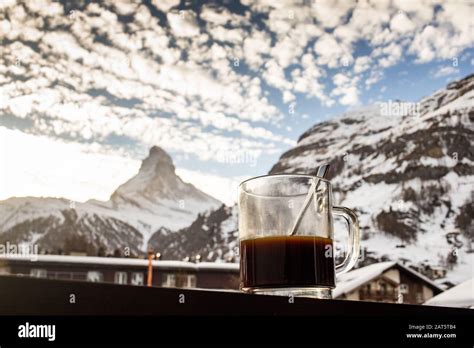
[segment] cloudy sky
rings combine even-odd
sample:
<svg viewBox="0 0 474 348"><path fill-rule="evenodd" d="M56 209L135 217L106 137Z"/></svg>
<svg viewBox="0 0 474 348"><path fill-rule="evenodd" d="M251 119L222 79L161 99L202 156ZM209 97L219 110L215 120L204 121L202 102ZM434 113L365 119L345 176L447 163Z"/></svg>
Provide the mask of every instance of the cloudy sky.
<svg viewBox="0 0 474 348"><path fill-rule="evenodd" d="M115 187L134 174L151 146L159 145L171 154L182 177L226 202L232 201L235 184L247 176L265 174L284 151L294 145L299 135L315 123L350 109L380 100L395 99L414 101L446 85L448 81L462 77L474 70L474 10L472 1L340 1L318 0L292 1L249 1L109 0L101 2L36 0L32 1L0 0L0 15L0 200L12 196L59 196L81 201L91 198L107 199Z"/></svg>

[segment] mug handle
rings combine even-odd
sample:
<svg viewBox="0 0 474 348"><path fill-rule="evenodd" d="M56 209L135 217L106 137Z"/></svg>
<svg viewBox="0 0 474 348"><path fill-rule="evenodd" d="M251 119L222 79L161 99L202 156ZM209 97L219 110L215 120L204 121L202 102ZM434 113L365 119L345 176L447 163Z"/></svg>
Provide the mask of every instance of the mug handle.
<svg viewBox="0 0 474 348"><path fill-rule="evenodd" d="M358 259L360 251L360 237L359 224L357 216L350 208L334 206L332 209L334 215L340 216L344 218L347 223L348 227L349 237L349 243L350 247L349 251L346 255L344 261L340 264L335 266L335 271L337 275L344 273L352 269Z"/></svg>

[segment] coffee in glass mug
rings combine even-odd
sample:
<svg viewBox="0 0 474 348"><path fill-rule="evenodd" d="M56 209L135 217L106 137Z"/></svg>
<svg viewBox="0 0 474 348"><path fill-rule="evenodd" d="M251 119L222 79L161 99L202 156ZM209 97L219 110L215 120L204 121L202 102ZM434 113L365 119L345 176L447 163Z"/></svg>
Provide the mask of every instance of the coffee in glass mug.
<svg viewBox="0 0 474 348"><path fill-rule="evenodd" d="M332 290L335 286L335 276L351 269L357 260L359 252L359 228L356 214L348 208L332 206L332 198L331 185L329 181L316 176L279 174L257 177L245 181L239 185L239 229L240 251L240 287L243 291L251 293L303 296L322 298L331 298ZM341 216L347 221L350 248L343 262L335 266L333 235L333 214Z"/></svg>

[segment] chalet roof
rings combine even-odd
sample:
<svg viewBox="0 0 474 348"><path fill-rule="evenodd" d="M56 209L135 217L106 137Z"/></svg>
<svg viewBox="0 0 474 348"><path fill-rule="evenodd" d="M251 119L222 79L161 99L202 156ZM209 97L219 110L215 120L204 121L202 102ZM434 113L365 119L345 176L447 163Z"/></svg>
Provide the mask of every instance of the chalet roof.
<svg viewBox="0 0 474 348"><path fill-rule="evenodd" d="M438 295L433 297L424 303L427 305L449 307L474 308L474 277Z"/></svg>
<svg viewBox="0 0 474 348"><path fill-rule="evenodd" d="M0 256L0 261L28 262L49 263L59 263L99 265L122 266L141 266L145 267L149 264L147 259L128 258L106 257L78 256L64 255L38 255L9 254ZM195 271L202 270L218 270L239 271L239 263L209 262L204 262L196 263L183 261L167 260L153 260L152 263L154 268L173 268L186 269Z"/></svg>
<svg viewBox="0 0 474 348"><path fill-rule="evenodd" d="M353 290L379 276L388 270L395 267L403 270L418 278L437 291L441 292L444 290L441 288L431 280L425 276L395 261L389 261L374 264L360 268L338 276L337 281L337 285L333 293L333 297L336 298L344 294L352 292Z"/></svg>

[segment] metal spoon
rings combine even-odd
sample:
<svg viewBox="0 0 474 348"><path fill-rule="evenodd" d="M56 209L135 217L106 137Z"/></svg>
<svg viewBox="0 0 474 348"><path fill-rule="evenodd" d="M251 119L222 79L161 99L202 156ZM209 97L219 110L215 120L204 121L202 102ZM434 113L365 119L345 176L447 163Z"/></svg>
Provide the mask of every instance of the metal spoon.
<svg viewBox="0 0 474 348"><path fill-rule="evenodd" d="M290 236L294 236L298 229L304 215L310 204L311 200L315 195L318 187L320 183L320 178L325 178L328 172L330 166L327 162L318 168L317 172L317 176L313 178L312 183L310 187L307 195L303 204L302 208L298 214L295 222L290 232Z"/></svg>

